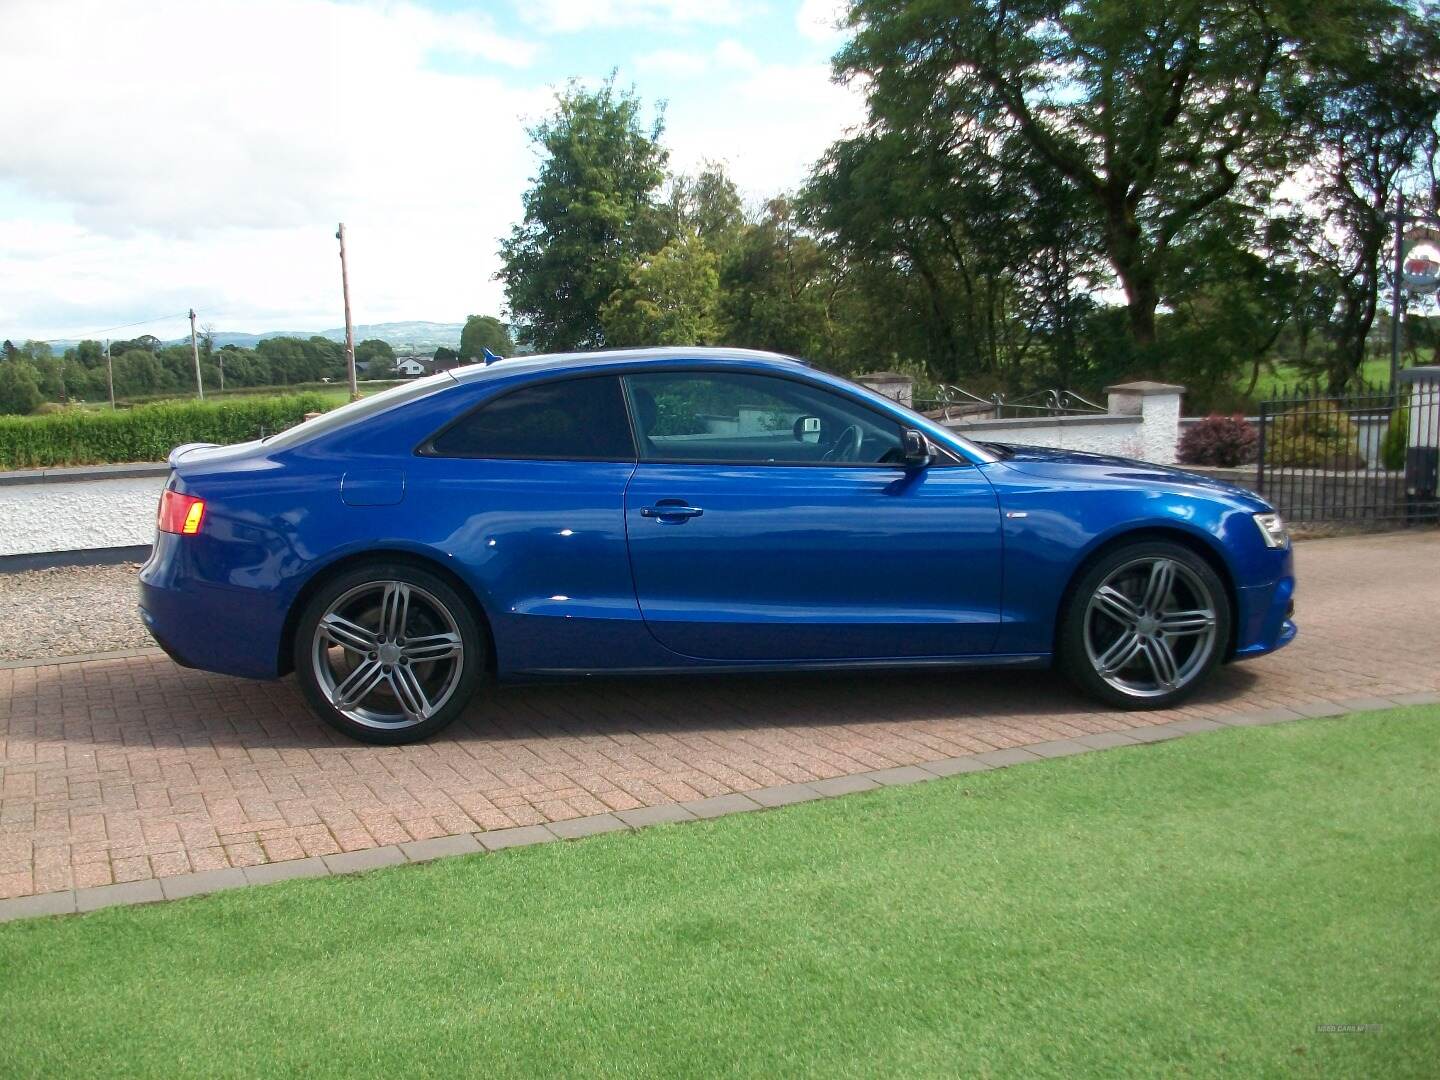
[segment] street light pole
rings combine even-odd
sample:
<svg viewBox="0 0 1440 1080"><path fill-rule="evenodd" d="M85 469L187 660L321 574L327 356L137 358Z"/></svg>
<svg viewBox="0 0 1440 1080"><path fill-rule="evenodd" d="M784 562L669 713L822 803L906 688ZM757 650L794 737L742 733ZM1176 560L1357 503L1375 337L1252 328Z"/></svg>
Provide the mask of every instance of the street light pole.
<svg viewBox="0 0 1440 1080"><path fill-rule="evenodd" d="M339 251L342 273L342 287L344 302L347 370L350 400L359 400L357 381L354 344L348 281L348 270L346 258L345 235L345 227L342 221L338 227L336 235L339 242Z"/></svg>

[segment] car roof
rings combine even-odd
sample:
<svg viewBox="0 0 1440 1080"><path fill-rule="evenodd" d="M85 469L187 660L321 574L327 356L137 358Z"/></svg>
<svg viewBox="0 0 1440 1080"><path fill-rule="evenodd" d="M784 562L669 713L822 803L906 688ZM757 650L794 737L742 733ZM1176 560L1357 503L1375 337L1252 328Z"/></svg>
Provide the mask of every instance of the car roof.
<svg viewBox="0 0 1440 1080"><path fill-rule="evenodd" d="M793 357L767 351L707 346L678 347L674 346L653 347L526 355L451 369L448 373L460 382L471 382L492 377L505 377L532 372L602 370L609 367L686 362L757 361L773 365L813 370L808 363Z"/></svg>

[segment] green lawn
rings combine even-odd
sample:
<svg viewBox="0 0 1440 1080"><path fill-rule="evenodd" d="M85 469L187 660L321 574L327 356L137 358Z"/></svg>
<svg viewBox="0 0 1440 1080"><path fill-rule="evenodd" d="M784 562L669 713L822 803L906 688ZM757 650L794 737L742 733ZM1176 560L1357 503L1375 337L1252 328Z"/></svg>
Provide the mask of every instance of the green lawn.
<svg viewBox="0 0 1440 1080"><path fill-rule="evenodd" d="M1415 709L1215 733L738 817L333 879L242 890L197 900L0 926L0 1073L30 1076L173 1075L828 1076L1435 1076L1440 1043L1440 709ZM1322 1024L1380 1025L1378 1032L1319 1033Z"/></svg>
<svg viewBox="0 0 1440 1080"><path fill-rule="evenodd" d="M1312 377L1308 378L1290 363L1263 367L1252 398L1257 402L1292 393L1299 388L1313 386L1316 380ZM1365 360L1361 370L1361 379L1370 386L1387 387L1390 381L1390 361L1387 353L1384 357L1373 356ZM1242 390L1249 385L1250 372L1248 367L1236 376L1236 388ZM1432 362L1422 358L1421 363ZM1407 357L1401 362L1409 362ZM1320 384L1325 385L1322 378Z"/></svg>

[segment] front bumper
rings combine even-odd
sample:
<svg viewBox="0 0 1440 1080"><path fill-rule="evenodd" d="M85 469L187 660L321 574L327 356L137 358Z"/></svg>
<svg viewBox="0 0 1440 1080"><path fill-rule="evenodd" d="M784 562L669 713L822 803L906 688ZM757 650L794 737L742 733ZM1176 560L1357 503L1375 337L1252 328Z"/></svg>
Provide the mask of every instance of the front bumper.
<svg viewBox="0 0 1440 1080"><path fill-rule="evenodd" d="M1238 609L1236 613L1236 645L1232 659L1242 660L1268 654L1290 643L1297 636L1298 628L1293 620L1295 579L1288 574L1272 584L1237 590Z"/></svg>

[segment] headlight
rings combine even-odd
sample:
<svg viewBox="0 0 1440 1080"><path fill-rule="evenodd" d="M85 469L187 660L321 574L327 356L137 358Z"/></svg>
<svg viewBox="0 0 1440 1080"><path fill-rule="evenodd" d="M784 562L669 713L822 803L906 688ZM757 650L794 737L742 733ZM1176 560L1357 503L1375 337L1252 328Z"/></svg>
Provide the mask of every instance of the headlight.
<svg viewBox="0 0 1440 1080"><path fill-rule="evenodd" d="M1259 529L1266 546L1272 548L1283 548L1288 544L1289 540L1288 532L1280 515L1275 513L1259 513L1254 515L1254 519Z"/></svg>

